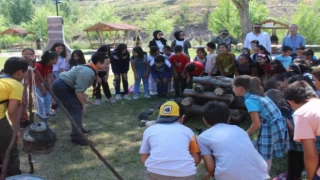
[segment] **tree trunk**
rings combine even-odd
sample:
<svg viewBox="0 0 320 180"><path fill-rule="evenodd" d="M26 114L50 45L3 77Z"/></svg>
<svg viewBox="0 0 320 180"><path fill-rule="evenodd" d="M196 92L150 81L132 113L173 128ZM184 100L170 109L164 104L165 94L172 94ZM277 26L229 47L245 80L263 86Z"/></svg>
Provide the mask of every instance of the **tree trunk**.
<svg viewBox="0 0 320 180"><path fill-rule="evenodd" d="M205 85L213 85L219 87L226 88L230 88L232 85L232 79L230 78L220 76L214 77L204 76L206 77L193 77L193 82L196 83L202 84Z"/></svg>
<svg viewBox="0 0 320 180"><path fill-rule="evenodd" d="M205 101L212 101L217 100L215 101L220 101L224 102L228 104L232 103L234 100L234 96L230 94L224 94L220 96L215 95L215 93L213 92L209 92L205 91L202 93L197 93L192 89L185 89L184 91L184 95L188 97L191 97L200 98Z"/></svg>
<svg viewBox="0 0 320 180"><path fill-rule="evenodd" d="M241 27L242 31L242 37L243 45L247 34L252 31L251 27L251 23L249 17L249 0L232 0L232 1L238 10L240 18Z"/></svg>
<svg viewBox="0 0 320 180"><path fill-rule="evenodd" d="M195 92L200 93L202 93L205 89L205 87L204 86L200 84L196 84L194 88Z"/></svg>
<svg viewBox="0 0 320 180"><path fill-rule="evenodd" d="M194 98L190 97L188 97L184 98L181 102L181 104L187 107L187 106L191 106L194 102L195 101Z"/></svg>

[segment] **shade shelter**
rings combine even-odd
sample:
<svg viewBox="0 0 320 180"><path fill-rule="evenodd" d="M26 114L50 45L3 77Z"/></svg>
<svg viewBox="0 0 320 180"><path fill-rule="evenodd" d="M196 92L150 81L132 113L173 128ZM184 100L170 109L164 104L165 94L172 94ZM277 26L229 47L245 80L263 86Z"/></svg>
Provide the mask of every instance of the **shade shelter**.
<svg viewBox="0 0 320 180"><path fill-rule="evenodd" d="M118 42L118 36L120 31L124 31L124 35L122 43L128 43L129 39L129 35L130 31L135 31L135 36L134 40L139 40L139 36L140 28L136 27L136 26L120 23L103 23L99 22L99 23L93 25L83 30L87 32L87 33L90 44L93 50L94 49L100 47L100 46L105 44L105 40L103 34L103 32L108 32L111 40L111 43L109 43L110 47L115 47ZM99 40L99 42L95 42L91 41L89 34L89 32L96 32L98 36ZM136 45L140 42L136 41L135 43ZM111 32L116 32L112 34L111 33Z"/></svg>
<svg viewBox="0 0 320 180"><path fill-rule="evenodd" d="M6 35L10 35L23 37L24 36L30 34L32 34L33 35L31 43L29 44L24 43L22 38L20 43L17 42L12 44L7 44L4 39L4 43L7 51L20 51L25 48L28 47L32 47L34 39L34 33L28 31L22 28L9 28L4 31L0 33L3 37Z"/></svg>

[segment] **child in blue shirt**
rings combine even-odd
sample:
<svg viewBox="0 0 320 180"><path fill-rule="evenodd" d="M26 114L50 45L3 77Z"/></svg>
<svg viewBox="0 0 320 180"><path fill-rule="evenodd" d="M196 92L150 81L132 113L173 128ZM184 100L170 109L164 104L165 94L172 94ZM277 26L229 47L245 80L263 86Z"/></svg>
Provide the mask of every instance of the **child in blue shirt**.
<svg viewBox="0 0 320 180"><path fill-rule="evenodd" d="M291 55L293 50L292 48L288 46L284 46L282 50L282 54L275 57L275 60L279 60L283 65L287 70L292 63L292 59Z"/></svg>
<svg viewBox="0 0 320 180"><path fill-rule="evenodd" d="M166 96L168 92L168 79L172 77L172 73L171 64L167 61L165 61L165 59L163 56L159 55L157 56L156 56L153 62L152 61L150 65L151 67L151 74L153 78L157 85L157 91L158 97L166 97Z"/></svg>

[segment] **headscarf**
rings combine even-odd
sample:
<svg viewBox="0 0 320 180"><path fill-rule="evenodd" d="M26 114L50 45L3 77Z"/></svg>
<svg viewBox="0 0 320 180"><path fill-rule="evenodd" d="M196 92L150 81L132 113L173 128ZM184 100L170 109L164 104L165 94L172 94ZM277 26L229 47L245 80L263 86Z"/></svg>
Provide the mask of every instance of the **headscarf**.
<svg viewBox="0 0 320 180"><path fill-rule="evenodd" d="M175 40L182 41L184 40L184 38L180 38L180 33L184 32L182 31L177 31L174 33L174 37L177 39Z"/></svg>
<svg viewBox="0 0 320 180"><path fill-rule="evenodd" d="M163 32L161 30L157 30L153 32L154 39L156 40L160 40L161 38L160 39L156 36L161 32Z"/></svg>

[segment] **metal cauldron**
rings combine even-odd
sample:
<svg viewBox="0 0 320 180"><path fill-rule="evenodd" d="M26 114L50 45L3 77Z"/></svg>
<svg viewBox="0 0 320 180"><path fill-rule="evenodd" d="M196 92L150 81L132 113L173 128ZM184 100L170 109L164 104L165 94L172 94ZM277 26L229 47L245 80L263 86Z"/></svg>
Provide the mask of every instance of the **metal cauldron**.
<svg viewBox="0 0 320 180"><path fill-rule="evenodd" d="M29 154L47 154L52 152L57 138L56 133L53 129L49 128L48 124L45 122L38 122L32 124L24 131L23 136L23 151Z"/></svg>
<svg viewBox="0 0 320 180"><path fill-rule="evenodd" d="M8 177L4 180L47 180L44 178L39 176L27 174L22 174L24 175L19 175Z"/></svg>

